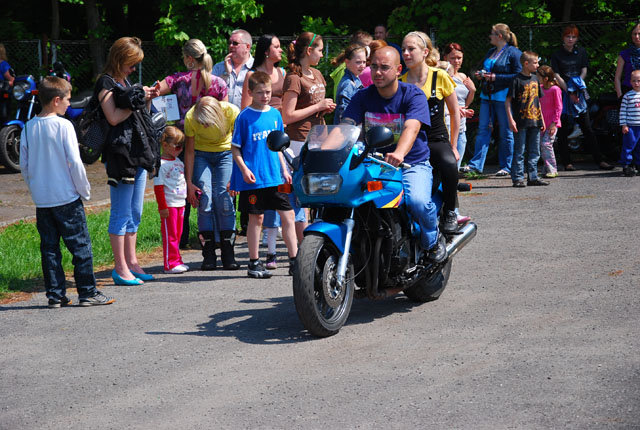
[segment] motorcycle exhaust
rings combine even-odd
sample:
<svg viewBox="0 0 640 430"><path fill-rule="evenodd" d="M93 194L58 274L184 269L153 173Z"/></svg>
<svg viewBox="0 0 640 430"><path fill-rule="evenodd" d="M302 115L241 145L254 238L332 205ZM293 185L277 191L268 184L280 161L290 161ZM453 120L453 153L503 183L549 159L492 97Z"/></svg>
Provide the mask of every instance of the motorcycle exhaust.
<svg viewBox="0 0 640 430"><path fill-rule="evenodd" d="M474 238L477 232L477 225L473 222L469 222L458 230L457 234L453 236L451 242L448 242L446 247L447 253L447 258L451 258L471 240Z"/></svg>

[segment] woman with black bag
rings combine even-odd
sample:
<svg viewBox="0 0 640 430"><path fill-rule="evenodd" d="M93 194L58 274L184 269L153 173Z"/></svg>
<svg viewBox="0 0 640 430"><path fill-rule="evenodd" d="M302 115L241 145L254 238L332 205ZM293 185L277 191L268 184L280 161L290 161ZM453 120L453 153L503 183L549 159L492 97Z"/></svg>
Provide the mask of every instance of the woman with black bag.
<svg viewBox="0 0 640 430"><path fill-rule="evenodd" d="M160 157L156 137L152 127L148 110L151 99L158 95L158 89L131 85L127 79L144 57L140 39L133 37L123 37L114 42L109 52L104 72L97 81L94 92L100 102L100 106L109 126L102 157L109 177L111 207L108 231L114 256L115 267L111 274L116 285L141 285L145 281L152 280L153 276L145 273L139 264L136 253L137 232L142 213L142 207L147 177L145 170L153 174L157 172Z"/></svg>

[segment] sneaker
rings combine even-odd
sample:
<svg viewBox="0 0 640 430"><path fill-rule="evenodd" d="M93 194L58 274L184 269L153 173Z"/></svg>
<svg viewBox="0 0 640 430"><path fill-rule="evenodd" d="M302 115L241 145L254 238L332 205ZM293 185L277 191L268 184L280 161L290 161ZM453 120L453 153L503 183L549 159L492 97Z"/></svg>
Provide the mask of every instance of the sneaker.
<svg viewBox="0 0 640 430"><path fill-rule="evenodd" d="M528 180L527 183L528 186L548 186L550 183L546 181L544 181L538 178L537 178L533 180Z"/></svg>
<svg viewBox="0 0 640 430"><path fill-rule="evenodd" d="M513 182L513 187L519 188L523 188L526 187L526 184L524 180L519 180L521 181L517 181Z"/></svg>
<svg viewBox="0 0 640 430"><path fill-rule="evenodd" d="M457 221L458 225L462 225L470 221L472 219L468 216L458 215L457 217Z"/></svg>
<svg viewBox="0 0 640 430"><path fill-rule="evenodd" d="M86 307L90 306L103 305L107 305L111 304L115 302L114 298L106 296L102 292L97 292L97 294L91 297L80 299L80 306Z"/></svg>
<svg viewBox="0 0 640 430"><path fill-rule="evenodd" d="M260 260L254 263L250 261L248 267L247 273L249 277L254 278L270 278L273 274L265 268Z"/></svg>
<svg viewBox="0 0 640 430"><path fill-rule="evenodd" d="M167 274L178 274L183 273L189 270L188 266L184 265L185 264L180 264L168 270L164 270L164 273Z"/></svg>
<svg viewBox="0 0 640 430"><path fill-rule="evenodd" d="M72 302L68 297L64 296L61 300L49 299L48 302L48 308L55 308L66 307L72 305Z"/></svg>
<svg viewBox="0 0 640 430"><path fill-rule="evenodd" d="M637 172L634 166L630 165L627 165L623 167L623 175L627 177L632 177L636 175L638 173Z"/></svg>
<svg viewBox="0 0 640 430"><path fill-rule="evenodd" d="M495 176L500 177L510 176L510 173L504 169L501 169L495 173Z"/></svg>
<svg viewBox="0 0 640 430"><path fill-rule="evenodd" d="M277 269L277 257L275 253L273 254L267 254L266 261L266 269L269 270L273 270Z"/></svg>
<svg viewBox="0 0 640 430"><path fill-rule="evenodd" d="M557 172L553 172L555 173L547 173L543 176L546 178L555 178L559 176Z"/></svg>

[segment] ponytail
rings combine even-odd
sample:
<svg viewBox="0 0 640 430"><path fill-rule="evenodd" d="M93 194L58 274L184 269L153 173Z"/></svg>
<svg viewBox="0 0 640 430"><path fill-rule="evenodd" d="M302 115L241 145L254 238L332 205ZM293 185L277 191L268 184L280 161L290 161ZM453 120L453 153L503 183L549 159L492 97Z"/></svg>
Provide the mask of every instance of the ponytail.
<svg viewBox="0 0 640 430"><path fill-rule="evenodd" d="M512 32L507 24L501 23L496 23L492 28L496 31L500 33L505 41L509 44L515 47L518 47L517 39L516 35Z"/></svg>
<svg viewBox="0 0 640 430"><path fill-rule="evenodd" d="M303 75L300 63L301 59L306 56L306 49L310 47L317 47L322 40L322 36L318 34L309 32L304 32L299 35L297 39L289 44L287 55L288 61L288 67L291 72L299 76Z"/></svg>

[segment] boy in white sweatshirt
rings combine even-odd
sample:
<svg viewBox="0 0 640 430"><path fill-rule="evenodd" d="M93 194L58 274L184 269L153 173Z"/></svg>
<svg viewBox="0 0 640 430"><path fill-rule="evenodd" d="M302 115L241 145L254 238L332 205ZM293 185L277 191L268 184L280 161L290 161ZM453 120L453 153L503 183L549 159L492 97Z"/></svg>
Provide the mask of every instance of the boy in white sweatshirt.
<svg viewBox="0 0 640 430"><path fill-rule="evenodd" d="M59 242L61 237L73 258L75 281L81 306L104 305L113 303L114 299L106 296L97 290L93 266L92 248L82 201L90 199L90 186L79 153L76 133L71 122L58 116L65 114L71 95L71 85L64 79L48 76L38 86L38 96L43 107L41 113L26 123L21 135L20 146L20 166L23 177L28 186L36 208L36 222L41 241L40 250L48 307L55 308L67 306L73 302L66 296L66 285Z"/></svg>

